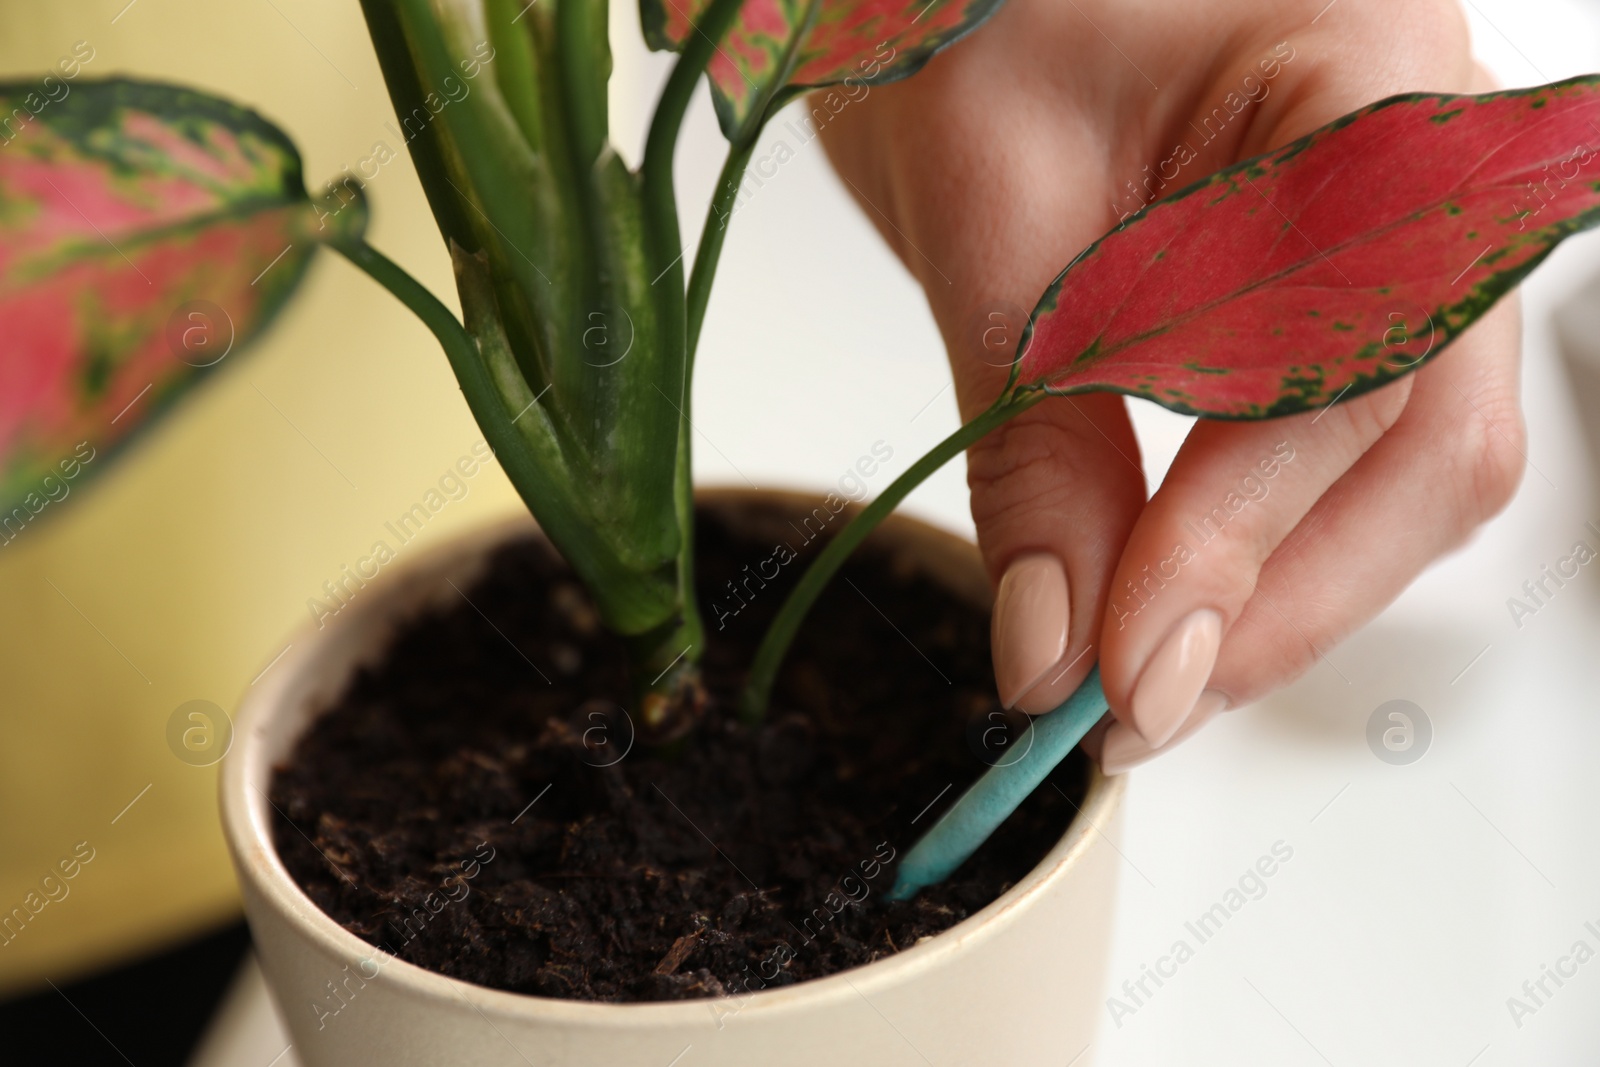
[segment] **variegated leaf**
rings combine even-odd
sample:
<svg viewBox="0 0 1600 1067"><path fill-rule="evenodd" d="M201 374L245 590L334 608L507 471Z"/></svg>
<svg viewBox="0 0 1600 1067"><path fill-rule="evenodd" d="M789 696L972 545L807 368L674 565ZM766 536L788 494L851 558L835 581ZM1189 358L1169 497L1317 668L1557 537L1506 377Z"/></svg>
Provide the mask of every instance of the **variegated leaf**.
<svg viewBox="0 0 1600 1067"><path fill-rule="evenodd" d="M7 542L42 509L86 450L97 458L86 470L104 469L105 455L258 333L297 284L314 247L319 213L305 195L298 152L284 135L254 113L182 88L123 80L53 81L52 92L27 81L0 85L0 196L0 520Z"/></svg>
<svg viewBox="0 0 1600 1067"><path fill-rule="evenodd" d="M840 84L869 86L897 80L916 73L935 53L973 29L998 8L1002 0L745 0L737 21L720 44L707 69L721 126L729 140L737 141L750 134L766 113L804 90ZM678 50L710 0L640 0L645 37L652 48Z"/></svg>
<svg viewBox="0 0 1600 1067"><path fill-rule="evenodd" d="M1600 75L1535 88L1477 96L1411 95L1391 98L1346 116L1277 151L1229 168L1146 208L1083 252L1046 290L1018 351L1020 387L1067 393L1106 390L1138 395L1174 410L1222 418L1255 419L1306 411L1381 386L1431 359L1533 269L1564 237L1600 223Z"/></svg>

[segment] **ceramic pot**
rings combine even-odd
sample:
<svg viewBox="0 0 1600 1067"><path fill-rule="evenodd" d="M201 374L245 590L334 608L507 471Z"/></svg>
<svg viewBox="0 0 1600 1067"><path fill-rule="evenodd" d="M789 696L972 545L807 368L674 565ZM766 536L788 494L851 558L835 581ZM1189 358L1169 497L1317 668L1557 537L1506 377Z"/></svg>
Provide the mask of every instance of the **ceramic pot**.
<svg viewBox="0 0 1600 1067"><path fill-rule="evenodd" d="M298 635L288 655L243 701L221 777L221 816L262 968L305 1067L374 1063L394 1067L472 1064L545 1067L811 1067L826 1063L1027 1067L1068 1063L1091 1043L1100 1012L1118 860L1114 845L1124 780L1094 775L1080 813L1036 868L992 904L944 933L870 965L790 986L722 999L667 1003L601 1004L519 995L463 983L380 953L319 910L294 882L274 850L269 790L272 768L286 759L311 718L338 695L357 666L378 660L395 629L427 605L457 597L446 578L462 586L478 577L496 545L530 533L531 519L518 518L441 545L383 573L323 628ZM975 547L952 535L896 515L873 536L903 566L986 609L991 596ZM817 500L794 494L713 491L700 500L754 534L809 514Z"/></svg>

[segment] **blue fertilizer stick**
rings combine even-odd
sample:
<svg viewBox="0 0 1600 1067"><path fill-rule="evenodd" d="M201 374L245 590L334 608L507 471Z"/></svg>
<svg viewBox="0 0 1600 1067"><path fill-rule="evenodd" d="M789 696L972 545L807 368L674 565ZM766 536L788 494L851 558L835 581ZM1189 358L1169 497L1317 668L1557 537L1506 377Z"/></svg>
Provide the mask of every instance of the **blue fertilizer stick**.
<svg viewBox="0 0 1600 1067"><path fill-rule="evenodd" d="M1109 709L1096 666L1077 690L1058 708L1032 719L1026 737L1032 741L1022 756L1010 764L997 764L984 773L927 832L906 855L899 868L895 883L887 895L889 901L907 901L923 888L940 883L971 856L1078 743Z"/></svg>

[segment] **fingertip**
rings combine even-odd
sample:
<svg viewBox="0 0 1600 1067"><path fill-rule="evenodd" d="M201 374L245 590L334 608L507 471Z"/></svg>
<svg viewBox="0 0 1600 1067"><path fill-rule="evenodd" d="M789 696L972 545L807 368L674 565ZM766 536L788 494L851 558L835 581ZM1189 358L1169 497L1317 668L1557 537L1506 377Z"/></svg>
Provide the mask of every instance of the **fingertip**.
<svg viewBox="0 0 1600 1067"><path fill-rule="evenodd" d="M1002 705L1009 709L1052 673L1066 648L1069 617L1069 594L1065 568L1060 559L1051 553L1035 551L1017 556L1007 567L998 587L991 627L991 645L997 686Z"/></svg>
<svg viewBox="0 0 1600 1067"><path fill-rule="evenodd" d="M1091 650L1087 648L1071 656L1064 656L1050 667L1036 683L1018 698L1012 706L1028 715L1040 715L1055 710L1077 690L1094 665L1094 660L1088 654Z"/></svg>
<svg viewBox="0 0 1600 1067"><path fill-rule="evenodd" d="M1097 764L1101 762L1102 751L1106 735L1111 727L1115 723L1115 719L1108 714L1102 717L1090 730L1080 742L1080 748Z"/></svg>
<svg viewBox="0 0 1600 1067"><path fill-rule="evenodd" d="M1216 690L1209 689L1202 692L1176 732L1162 744L1152 745L1133 728L1122 722L1115 722L1106 730L1100 746L1099 759L1103 773L1110 775L1120 774L1182 743L1229 704L1226 695Z"/></svg>
<svg viewBox="0 0 1600 1067"><path fill-rule="evenodd" d="M1210 608L1200 608L1183 617L1161 641L1139 675L1129 699L1131 724L1145 740L1157 748L1174 736L1193 716L1212 672L1220 649L1224 629L1222 614Z"/></svg>

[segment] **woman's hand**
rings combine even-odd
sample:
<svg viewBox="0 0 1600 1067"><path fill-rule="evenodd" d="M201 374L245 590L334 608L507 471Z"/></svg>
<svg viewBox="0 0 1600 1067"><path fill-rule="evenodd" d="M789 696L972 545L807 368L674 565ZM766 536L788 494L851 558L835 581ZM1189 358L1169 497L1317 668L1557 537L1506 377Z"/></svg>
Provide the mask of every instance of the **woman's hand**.
<svg viewBox="0 0 1600 1067"><path fill-rule="evenodd" d="M1258 423L1197 422L1151 499L1123 399L1112 394L1046 399L969 450L971 505L987 567L998 585L992 644L1001 701L1036 714L1056 706L1098 661L1116 723L1087 743L1110 772L1123 770L1187 735L1219 710L1252 701L1291 680L1397 596L1419 572L1510 501L1524 464L1518 393L1519 324L1511 302L1482 318L1442 359L1389 386L1314 413ZM963 419L974 417L999 393L1021 321L1056 272L1123 216L1228 164L1274 148L1366 103L1404 91L1482 92L1492 87L1471 61L1466 23L1453 0L1202 0L1186 5L1140 0L1010 0L988 24L907 81L870 89L822 127L829 155L887 241L922 284L949 350Z"/></svg>

